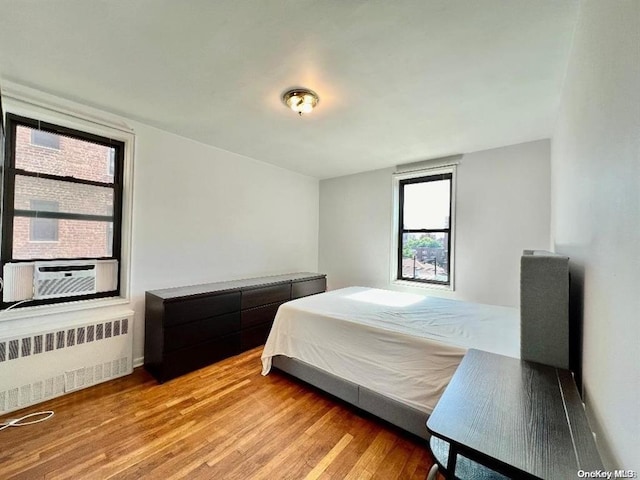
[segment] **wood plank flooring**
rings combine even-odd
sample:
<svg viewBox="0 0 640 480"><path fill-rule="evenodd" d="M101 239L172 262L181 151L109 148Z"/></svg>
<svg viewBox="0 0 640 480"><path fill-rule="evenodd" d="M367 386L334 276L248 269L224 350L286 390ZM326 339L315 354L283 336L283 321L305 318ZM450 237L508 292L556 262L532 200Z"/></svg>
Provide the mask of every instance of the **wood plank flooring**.
<svg viewBox="0 0 640 480"><path fill-rule="evenodd" d="M276 372L264 377L260 375L261 347L160 385L141 367L132 375L87 389L10 414L0 419L15 418L34 411L55 410L55 416L43 423L0 431L0 479L178 479L332 479L424 479L433 462L426 443L309 386Z"/></svg>

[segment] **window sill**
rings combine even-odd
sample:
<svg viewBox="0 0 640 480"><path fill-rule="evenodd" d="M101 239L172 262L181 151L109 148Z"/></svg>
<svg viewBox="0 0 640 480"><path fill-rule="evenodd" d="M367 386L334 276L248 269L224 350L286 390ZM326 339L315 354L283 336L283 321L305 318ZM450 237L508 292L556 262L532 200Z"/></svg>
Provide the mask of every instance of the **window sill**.
<svg viewBox="0 0 640 480"><path fill-rule="evenodd" d="M428 290L453 291L454 291L453 285L429 284L429 283L406 281L408 280L395 280L390 283L395 286L407 287Z"/></svg>
<svg viewBox="0 0 640 480"><path fill-rule="evenodd" d="M83 311L120 306L129 305L129 300L121 297L111 297L111 298L71 301L53 305L41 305L0 311L0 322L12 320L30 319L52 315Z"/></svg>

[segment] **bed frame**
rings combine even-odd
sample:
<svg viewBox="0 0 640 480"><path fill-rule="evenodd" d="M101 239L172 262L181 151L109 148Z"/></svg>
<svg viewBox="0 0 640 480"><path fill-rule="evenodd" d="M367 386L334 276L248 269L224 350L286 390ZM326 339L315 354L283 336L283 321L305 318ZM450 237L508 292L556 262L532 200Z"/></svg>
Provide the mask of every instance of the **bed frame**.
<svg viewBox="0 0 640 480"><path fill-rule="evenodd" d="M521 258L520 312L521 322L521 358L563 368L569 368L569 284L568 257L544 251L525 250ZM352 382L343 379L302 361L279 355L272 358L272 366L320 389L423 439L430 438L425 426L428 414Z"/></svg>

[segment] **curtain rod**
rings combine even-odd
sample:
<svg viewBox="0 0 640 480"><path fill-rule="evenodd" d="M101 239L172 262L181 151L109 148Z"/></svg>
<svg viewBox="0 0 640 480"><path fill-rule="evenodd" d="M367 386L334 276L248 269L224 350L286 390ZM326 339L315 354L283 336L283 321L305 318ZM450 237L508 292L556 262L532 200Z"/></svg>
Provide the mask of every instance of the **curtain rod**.
<svg viewBox="0 0 640 480"><path fill-rule="evenodd" d="M423 171L454 166L459 164L464 154L457 154L444 157L403 164L397 165L394 175L404 174L416 171Z"/></svg>

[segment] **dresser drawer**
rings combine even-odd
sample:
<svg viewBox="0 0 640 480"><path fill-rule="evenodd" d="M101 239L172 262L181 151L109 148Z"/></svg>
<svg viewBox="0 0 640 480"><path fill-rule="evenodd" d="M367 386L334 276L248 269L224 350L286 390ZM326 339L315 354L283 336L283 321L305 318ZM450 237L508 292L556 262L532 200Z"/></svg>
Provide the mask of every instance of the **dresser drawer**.
<svg viewBox="0 0 640 480"><path fill-rule="evenodd" d="M267 339L271 329L271 324L267 323L241 331L241 349L244 351L264 344Z"/></svg>
<svg viewBox="0 0 640 480"><path fill-rule="evenodd" d="M164 322L165 326L176 325L202 319L232 312L240 309L240 291L226 294L206 296L189 299L181 299L165 303L165 315Z"/></svg>
<svg viewBox="0 0 640 480"><path fill-rule="evenodd" d="M267 323L271 325L274 319L278 309L284 302L280 302L278 303L265 306L242 311L241 318L241 327L244 329Z"/></svg>
<svg viewBox="0 0 640 480"><path fill-rule="evenodd" d="M298 298L315 294L325 292L326 290L326 277L317 279L299 282L294 282L292 285L292 299Z"/></svg>
<svg viewBox="0 0 640 480"><path fill-rule="evenodd" d="M236 332L240 329L240 312L232 313L204 319L188 323L173 326L165 329L164 347L166 351L171 351L182 348L195 345L229 334Z"/></svg>
<svg viewBox="0 0 640 480"><path fill-rule="evenodd" d="M286 301L290 299L291 291L291 285L289 282L284 284L276 285L252 289L243 290L242 295L242 309L248 309L273 303Z"/></svg>
<svg viewBox="0 0 640 480"><path fill-rule="evenodd" d="M194 346L166 353L163 364L161 368L161 381L165 381L188 372L201 368L217 361L239 353L241 344L240 334L233 334L213 340Z"/></svg>

